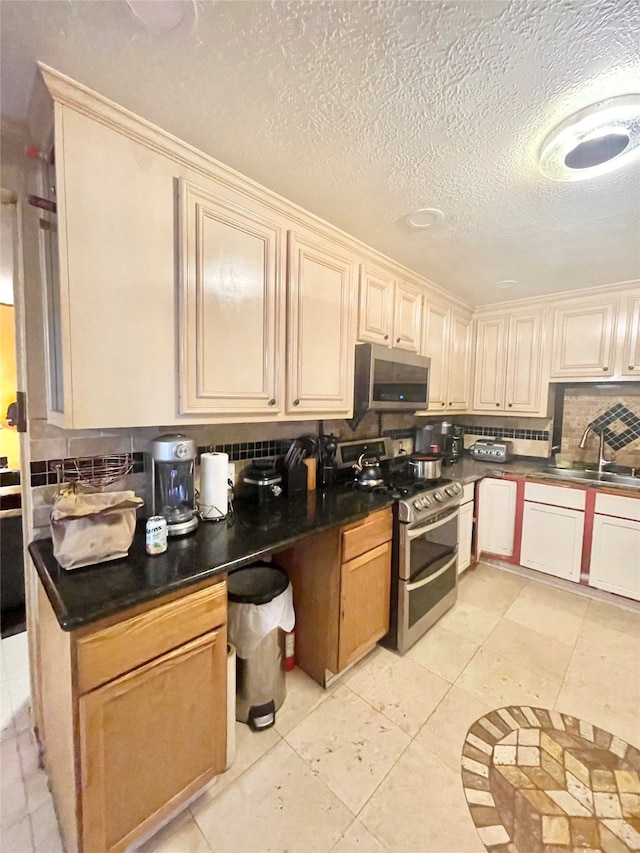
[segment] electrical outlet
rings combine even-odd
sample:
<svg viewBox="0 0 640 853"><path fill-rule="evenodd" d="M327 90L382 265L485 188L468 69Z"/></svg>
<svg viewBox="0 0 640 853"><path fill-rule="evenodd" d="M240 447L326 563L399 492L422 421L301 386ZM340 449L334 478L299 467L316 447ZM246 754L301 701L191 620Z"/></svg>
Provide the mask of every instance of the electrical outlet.
<svg viewBox="0 0 640 853"><path fill-rule="evenodd" d="M393 452L394 457L405 455L410 455L413 451L413 439L409 438L402 439L392 440Z"/></svg>

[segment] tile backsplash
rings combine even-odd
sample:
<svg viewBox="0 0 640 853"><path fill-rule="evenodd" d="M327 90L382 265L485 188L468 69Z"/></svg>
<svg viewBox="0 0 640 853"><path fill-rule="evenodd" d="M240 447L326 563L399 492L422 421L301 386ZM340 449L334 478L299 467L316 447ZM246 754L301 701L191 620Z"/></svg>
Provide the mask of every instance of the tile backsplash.
<svg viewBox="0 0 640 853"><path fill-rule="evenodd" d="M564 407L562 425L562 452L569 454L577 461L591 464L597 461L598 447L598 437L592 433L588 437L586 446L582 451L578 445L588 424L605 430L605 456L620 465L640 467L640 382L612 388L590 386L566 388L564 396Z"/></svg>

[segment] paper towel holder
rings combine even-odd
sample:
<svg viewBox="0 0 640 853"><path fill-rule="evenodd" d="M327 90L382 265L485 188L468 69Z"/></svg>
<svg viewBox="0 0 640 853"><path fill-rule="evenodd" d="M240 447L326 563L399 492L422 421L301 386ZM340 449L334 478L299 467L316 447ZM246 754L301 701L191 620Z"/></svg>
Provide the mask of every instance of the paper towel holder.
<svg viewBox="0 0 640 853"><path fill-rule="evenodd" d="M214 503L208 504L203 503L202 496L202 482L200 490L196 490L196 502L198 518L202 521L207 522L218 522L227 520L233 513L233 500L234 494L232 481L227 473L226 483L227 487L226 502L226 507L224 511L221 506L216 506ZM213 446L208 449L208 453L212 455L221 456L225 457L228 466L228 454L215 452Z"/></svg>

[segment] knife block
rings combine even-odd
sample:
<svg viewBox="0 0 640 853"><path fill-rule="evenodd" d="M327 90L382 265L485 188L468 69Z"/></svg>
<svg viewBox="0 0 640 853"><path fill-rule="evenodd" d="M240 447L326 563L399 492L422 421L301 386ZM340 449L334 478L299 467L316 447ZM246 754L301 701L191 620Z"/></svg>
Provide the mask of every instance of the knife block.
<svg viewBox="0 0 640 853"><path fill-rule="evenodd" d="M308 470L306 464L302 463L286 469L286 475L285 484L287 495L290 496L305 494L307 492Z"/></svg>

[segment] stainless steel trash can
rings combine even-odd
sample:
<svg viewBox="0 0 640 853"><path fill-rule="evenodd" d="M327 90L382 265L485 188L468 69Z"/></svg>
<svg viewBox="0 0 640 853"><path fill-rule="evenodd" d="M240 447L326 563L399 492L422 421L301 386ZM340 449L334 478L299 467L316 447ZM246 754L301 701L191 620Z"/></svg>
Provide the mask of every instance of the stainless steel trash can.
<svg viewBox="0 0 640 853"><path fill-rule="evenodd" d="M280 629L278 623L262 637L259 632L265 628L254 608L269 608L276 614L280 613L278 598L290 594L288 576L284 570L272 564L261 563L231 572L228 577L228 596L231 607L238 608L230 621L229 640L237 646L236 669L236 720L249 724L255 731L271 727L275 722L276 712L281 706L286 696L286 685L283 653L279 639ZM242 654L243 647L249 645L251 649L249 653ZM256 632L257 642L250 642L252 632Z"/></svg>

